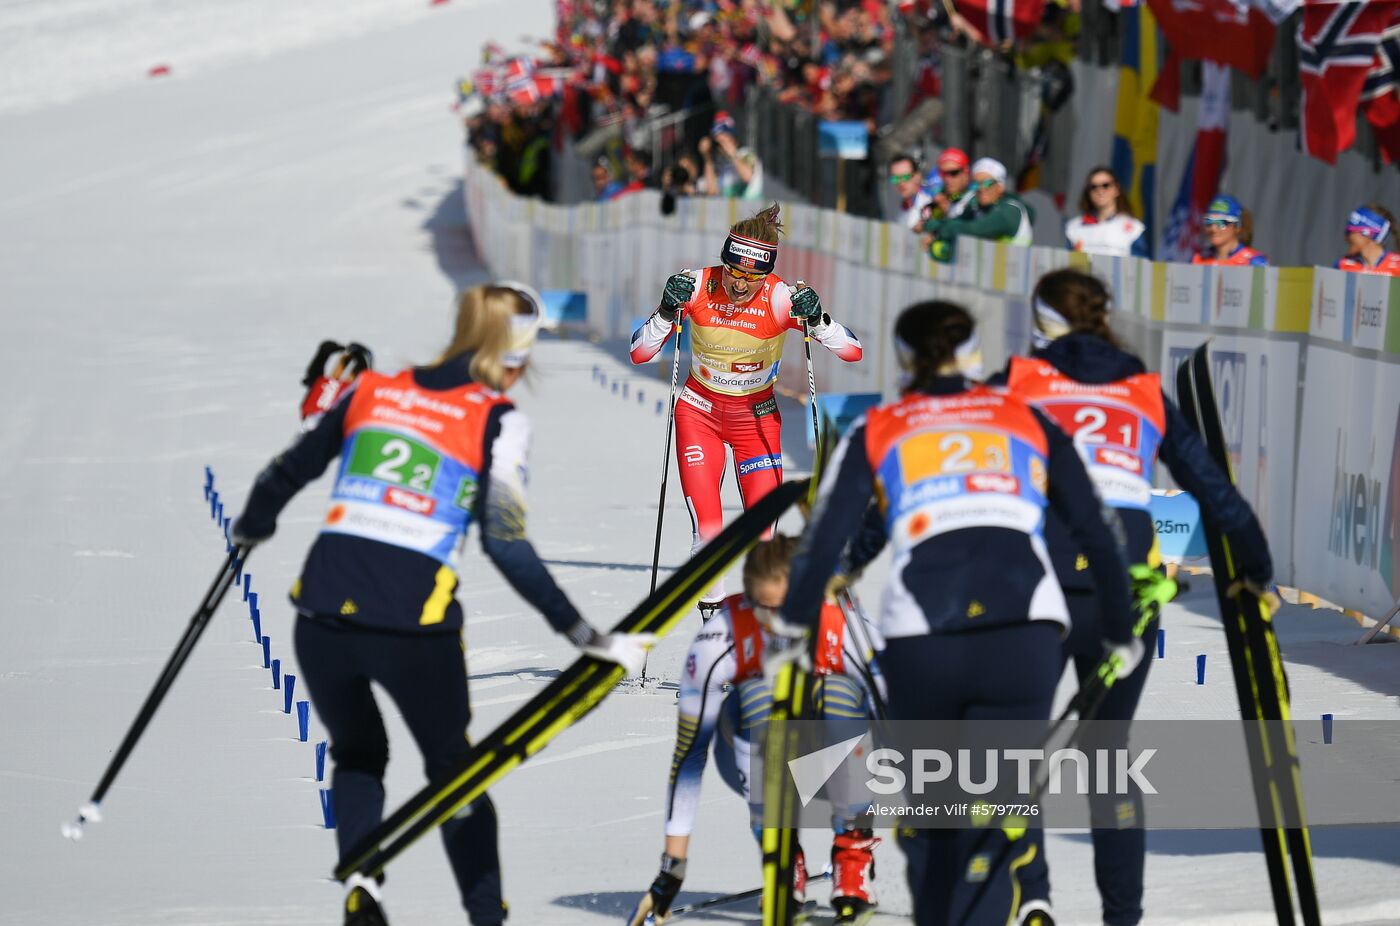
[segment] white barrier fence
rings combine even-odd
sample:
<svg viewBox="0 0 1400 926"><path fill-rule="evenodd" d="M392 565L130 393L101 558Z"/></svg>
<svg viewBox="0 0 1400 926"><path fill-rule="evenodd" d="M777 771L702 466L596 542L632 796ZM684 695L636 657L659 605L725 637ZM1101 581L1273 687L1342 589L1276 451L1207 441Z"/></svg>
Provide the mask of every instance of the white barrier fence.
<svg viewBox="0 0 1400 926"><path fill-rule="evenodd" d="M780 249L777 273L815 286L830 313L862 336L867 352L858 365L814 355L819 385L824 391L894 395L896 371L889 334L897 313L911 302L936 297L960 302L976 312L989 371L1029 345L1029 295L1040 274L1071 263L1100 275L1114 292L1117 331L1174 392L1175 367L1190 349L1212 337L1213 374L1237 481L1266 526L1279 581L1372 616L1385 616L1400 595L1400 279L1315 268L1238 268L1156 263L1136 258L1092 258L1059 249L961 241L955 264L937 265L920 252L916 238L893 225L788 203L782 210L788 231ZM756 204L716 199L681 200L672 216L661 216L657 193L643 192L605 203L558 206L512 196L490 172L468 160L465 185L467 210L483 261L496 275L586 293L588 327L606 338L628 338L635 324L655 309L665 278L678 270L715 264L726 230ZM779 384L805 393L805 368L798 339L792 339Z"/></svg>

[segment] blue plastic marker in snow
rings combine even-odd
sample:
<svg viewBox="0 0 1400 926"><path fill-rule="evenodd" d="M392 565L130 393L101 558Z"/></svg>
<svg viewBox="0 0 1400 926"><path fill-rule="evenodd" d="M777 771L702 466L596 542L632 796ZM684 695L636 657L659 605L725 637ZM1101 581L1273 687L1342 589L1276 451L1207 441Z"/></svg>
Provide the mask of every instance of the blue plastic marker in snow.
<svg viewBox="0 0 1400 926"><path fill-rule="evenodd" d="M213 484L213 475L212 470L207 464L204 468L205 479L203 488L206 501L209 500Z"/></svg>
<svg viewBox="0 0 1400 926"><path fill-rule="evenodd" d="M272 686L275 691L281 689L281 663L280 659L275 658L271 660Z"/></svg>
<svg viewBox="0 0 1400 926"><path fill-rule="evenodd" d="M656 403L656 413L658 416L662 414L663 408L663 403L660 399Z"/></svg>
<svg viewBox="0 0 1400 926"><path fill-rule="evenodd" d="M211 520L215 515L218 502L218 492L211 489L210 496L210 512Z"/></svg>
<svg viewBox="0 0 1400 926"><path fill-rule="evenodd" d="M335 829L336 826L334 813L332 793L330 789L320 789L320 799L323 816L324 825L326 829Z"/></svg>
<svg viewBox="0 0 1400 926"><path fill-rule="evenodd" d="M1324 744L1331 744L1333 740L1333 723L1334 715L1331 713L1322 713L1321 718Z"/></svg>
<svg viewBox="0 0 1400 926"><path fill-rule="evenodd" d="M260 611L254 608L251 614L251 619L253 627L255 642L261 643L262 637L260 625Z"/></svg>
<svg viewBox="0 0 1400 926"><path fill-rule="evenodd" d="M258 610L258 593L249 592L246 599L249 604L250 615Z"/></svg>
<svg viewBox="0 0 1400 926"><path fill-rule="evenodd" d="M1204 685L1206 668L1206 654L1199 654L1196 660L1196 667L1197 685Z"/></svg>
<svg viewBox="0 0 1400 926"><path fill-rule="evenodd" d="M619 386L618 381L614 380L611 385L611 394L617 395Z"/></svg>
<svg viewBox="0 0 1400 926"><path fill-rule="evenodd" d="M1164 629L1159 628L1157 632L1156 647L1158 660L1164 658L1165 633Z"/></svg>
<svg viewBox="0 0 1400 926"><path fill-rule="evenodd" d="M297 677L289 673L283 675L284 709L284 714L291 714L296 678Z"/></svg>
<svg viewBox="0 0 1400 926"><path fill-rule="evenodd" d="M307 742L309 734L309 701L303 700L296 702L299 736L300 742Z"/></svg>
<svg viewBox="0 0 1400 926"><path fill-rule="evenodd" d="M271 665L270 646L270 636L262 636L261 641L263 660L263 667L269 670Z"/></svg>
<svg viewBox="0 0 1400 926"><path fill-rule="evenodd" d="M243 599L245 602L249 600L250 586L252 575L245 572L242 577L243 591Z"/></svg>
<svg viewBox="0 0 1400 926"><path fill-rule="evenodd" d="M622 387L622 397L625 399L629 398L629 385L627 382L623 382Z"/></svg>
<svg viewBox="0 0 1400 926"><path fill-rule="evenodd" d="M317 781L324 781L325 765L328 746L327 740L318 742L315 748L316 761L315 768L315 776Z"/></svg>
<svg viewBox="0 0 1400 926"><path fill-rule="evenodd" d="M600 374L600 369L598 365L594 365L592 368L592 378L596 380Z"/></svg>
<svg viewBox="0 0 1400 926"><path fill-rule="evenodd" d="M645 394L643 390L639 389L637 395L639 405L645 405Z"/></svg>

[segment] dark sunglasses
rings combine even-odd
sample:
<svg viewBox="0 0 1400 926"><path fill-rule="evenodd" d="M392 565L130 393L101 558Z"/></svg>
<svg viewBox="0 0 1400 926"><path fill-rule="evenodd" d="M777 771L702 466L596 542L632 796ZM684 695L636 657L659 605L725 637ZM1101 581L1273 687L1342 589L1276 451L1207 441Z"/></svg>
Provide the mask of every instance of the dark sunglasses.
<svg viewBox="0 0 1400 926"><path fill-rule="evenodd" d="M940 168L940 173L944 176L959 176L965 173L965 168L946 169Z"/></svg>
<svg viewBox="0 0 1400 926"><path fill-rule="evenodd" d="M980 190L989 189L999 182L991 178L987 178L980 181L973 181L970 185L973 190Z"/></svg>
<svg viewBox="0 0 1400 926"><path fill-rule="evenodd" d="M1237 220L1222 218L1209 218L1204 220L1203 224L1205 228L1211 229L1218 228L1225 228L1232 227L1238 224Z"/></svg>
<svg viewBox="0 0 1400 926"><path fill-rule="evenodd" d="M1098 184L1092 183L1088 184L1088 189L1091 191L1107 190L1116 187L1117 183L1113 181L1107 181L1109 182L1096 183Z"/></svg>
<svg viewBox="0 0 1400 926"><path fill-rule="evenodd" d="M906 182L913 178L916 175L912 173L906 173L902 174L891 174L888 181L893 185L895 185Z"/></svg>

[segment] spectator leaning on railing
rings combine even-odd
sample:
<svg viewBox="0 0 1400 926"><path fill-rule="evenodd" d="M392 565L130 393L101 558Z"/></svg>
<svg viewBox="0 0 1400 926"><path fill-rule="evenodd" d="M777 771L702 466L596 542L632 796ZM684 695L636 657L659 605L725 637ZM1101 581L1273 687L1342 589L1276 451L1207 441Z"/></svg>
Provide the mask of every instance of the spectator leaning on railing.
<svg viewBox="0 0 1400 926"><path fill-rule="evenodd" d="M1248 245L1252 242L1253 224L1252 214L1234 197L1220 193L1209 205L1203 219L1205 233L1209 246L1206 252L1195 254L1192 263L1197 264L1236 266L1268 266L1268 258Z"/></svg>
<svg viewBox="0 0 1400 926"><path fill-rule="evenodd" d="M1136 218L1115 174L1108 167L1095 167L1089 172L1079 201L1080 215L1070 219L1066 224L1066 236L1071 249L1099 255L1149 257L1145 224Z"/></svg>
<svg viewBox="0 0 1400 926"><path fill-rule="evenodd" d="M929 255L940 261L952 260L952 245L958 237L965 236L1024 245L1032 244L1033 209L1018 197L1006 191L1006 167L992 158L981 158L971 166L972 186L977 206L951 219L931 219L925 226L925 231L933 237Z"/></svg>
<svg viewBox="0 0 1400 926"><path fill-rule="evenodd" d="M916 158L912 155L902 153L894 156L888 163L889 182L900 198L897 215L893 218L898 224L917 232L924 221L924 208L933 204L934 193L926 187L926 179Z"/></svg>
<svg viewBox="0 0 1400 926"><path fill-rule="evenodd" d="M1337 262L1336 267L1347 271L1395 276L1400 276L1400 254L1385 250L1384 244L1393 233L1395 224L1393 215L1378 204L1371 203L1356 208L1349 216L1346 227L1348 254Z"/></svg>

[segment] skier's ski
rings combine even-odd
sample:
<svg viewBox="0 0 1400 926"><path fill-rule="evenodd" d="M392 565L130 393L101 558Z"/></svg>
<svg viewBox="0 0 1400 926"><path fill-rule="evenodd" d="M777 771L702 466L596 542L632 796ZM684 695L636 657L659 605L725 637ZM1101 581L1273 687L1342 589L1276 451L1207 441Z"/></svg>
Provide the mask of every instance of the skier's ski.
<svg viewBox="0 0 1400 926"><path fill-rule="evenodd" d="M1291 857L1301 913L1305 926L1318 926L1320 919L1297 753L1291 725L1288 684L1267 604L1242 586L1228 539L1203 523L1235 684L1242 713L1251 768L1257 780L1267 781L1266 789L1255 786L1265 858L1278 922L1283 926L1294 924L1294 909L1284 856L1285 848ZM1235 481L1210 375L1208 342L1198 347L1177 371L1177 398L1189 422L1199 431L1216 463ZM1285 826L1290 818L1299 826Z"/></svg>
<svg viewBox="0 0 1400 926"><path fill-rule="evenodd" d="M762 886L675 907L670 911L666 922L670 922L680 917L716 908L758 899L762 897L763 889ZM831 872L828 871L809 877L808 886L831 879Z"/></svg>
<svg viewBox="0 0 1400 926"><path fill-rule="evenodd" d="M466 759L451 773L423 788L341 859L333 875L343 881L356 871L370 878L381 873L386 865L419 837L451 818L487 790L492 784L547 745L556 736L590 712L622 678L621 666L582 656L533 699L475 745ZM692 609L704 591L751 547L807 489L805 480L781 484L745 511L612 629L614 633L666 633Z"/></svg>
<svg viewBox="0 0 1400 926"><path fill-rule="evenodd" d="M810 675L789 660L779 669L772 682L772 704L766 736L764 759L764 796L763 813L766 825L762 831L763 888L762 919L764 926L794 926L799 908L793 893L793 879L798 843L797 812L794 789L788 786L785 773L789 759L795 752L797 732L791 721L806 717L810 690Z"/></svg>

